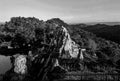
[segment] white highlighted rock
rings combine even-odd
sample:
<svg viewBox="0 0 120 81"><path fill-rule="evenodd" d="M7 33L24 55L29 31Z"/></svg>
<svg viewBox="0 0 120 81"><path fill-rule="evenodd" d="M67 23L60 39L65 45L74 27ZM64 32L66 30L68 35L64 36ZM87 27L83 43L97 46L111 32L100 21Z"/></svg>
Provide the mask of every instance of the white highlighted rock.
<svg viewBox="0 0 120 81"><path fill-rule="evenodd" d="M59 59L55 59L55 65L54 63L55 68L56 66L60 66L58 60Z"/></svg>
<svg viewBox="0 0 120 81"><path fill-rule="evenodd" d="M80 59L83 60L84 59L83 52L87 51L85 50L87 49L80 49Z"/></svg>
<svg viewBox="0 0 120 81"><path fill-rule="evenodd" d="M63 44L60 49L60 53L61 55L63 48L66 52L67 50L72 58L77 58L77 57L79 53L79 47L78 46L80 45L77 44L71 39L69 34L66 28L62 26L64 35L65 35L63 40Z"/></svg>
<svg viewBox="0 0 120 81"><path fill-rule="evenodd" d="M27 68L26 63L27 62L26 57L25 55L18 55L17 57L16 55L14 66L15 66L14 71L15 72L19 74L25 74L27 72Z"/></svg>

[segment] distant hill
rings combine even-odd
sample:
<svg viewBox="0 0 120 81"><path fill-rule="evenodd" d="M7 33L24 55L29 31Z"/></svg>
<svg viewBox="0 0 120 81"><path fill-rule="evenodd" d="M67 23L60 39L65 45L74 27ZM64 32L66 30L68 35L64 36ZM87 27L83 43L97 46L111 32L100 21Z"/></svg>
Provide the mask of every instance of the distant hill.
<svg viewBox="0 0 120 81"><path fill-rule="evenodd" d="M81 28L82 29L86 31L91 32L95 34L97 35L95 36L101 37L105 39L113 41L120 44L120 25L117 25L117 22L116 25L112 25L100 24L90 25L86 24L82 24L72 25L72 26ZM118 24L119 24L119 23L118 22Z"/></svg>
<svg viewBox="0 0 120 81"><path fill-rule="evenodd" d="M84 24L91 25L101 24L112 25L120 25L120 22L89 22L91 23L86 23Z"/></svg>

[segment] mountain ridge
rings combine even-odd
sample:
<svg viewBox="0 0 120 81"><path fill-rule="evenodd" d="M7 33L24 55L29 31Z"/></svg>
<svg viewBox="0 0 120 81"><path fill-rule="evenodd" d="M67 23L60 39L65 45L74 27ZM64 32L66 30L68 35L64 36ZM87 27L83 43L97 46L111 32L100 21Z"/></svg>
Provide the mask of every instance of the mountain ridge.
<svg viewBox="0 0 120 81"><path fill-rule="evenodd" d="M90 25L100 24L111 25L120 25L120 22L93 22L89 23L85 23L85 24Z"/></svg>

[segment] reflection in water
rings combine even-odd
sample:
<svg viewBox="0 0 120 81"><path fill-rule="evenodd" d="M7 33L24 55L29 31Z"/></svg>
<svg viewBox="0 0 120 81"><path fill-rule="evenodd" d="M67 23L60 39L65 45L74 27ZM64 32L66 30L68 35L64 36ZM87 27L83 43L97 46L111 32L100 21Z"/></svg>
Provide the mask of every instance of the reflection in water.
<svg viewBox="0 0 120 81"><path fill-rule="evenodd" d="M11 68L11 63L10 56L6 56L0 55L0 74L3 74Z"/></svg>

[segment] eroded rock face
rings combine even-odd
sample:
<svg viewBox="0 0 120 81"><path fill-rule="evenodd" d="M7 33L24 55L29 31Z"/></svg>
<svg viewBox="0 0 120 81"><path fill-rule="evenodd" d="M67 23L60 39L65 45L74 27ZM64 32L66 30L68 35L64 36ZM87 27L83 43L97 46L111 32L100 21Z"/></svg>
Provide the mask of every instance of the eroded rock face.
<svg viewBox="0 0 120 81"><path fill-rule="evenodd" d="M25 74L27 71L27 65L26 64L27 60L25 55L17 55L16 57L15 55L15 60L14 67L15 65L14 70L14 72L20 74Z"/></svg>
<svg viewBox="0 0 120 81"><path fill-rule="evenodd" d="M63 32L64 33L63 44L60 49L60 53L62 53L63 49L64 51L68 51L69 55L73 58L77 58L79 53L79 45L74 42L71 38L70 35L65 27L62 26Z"/></svg>

